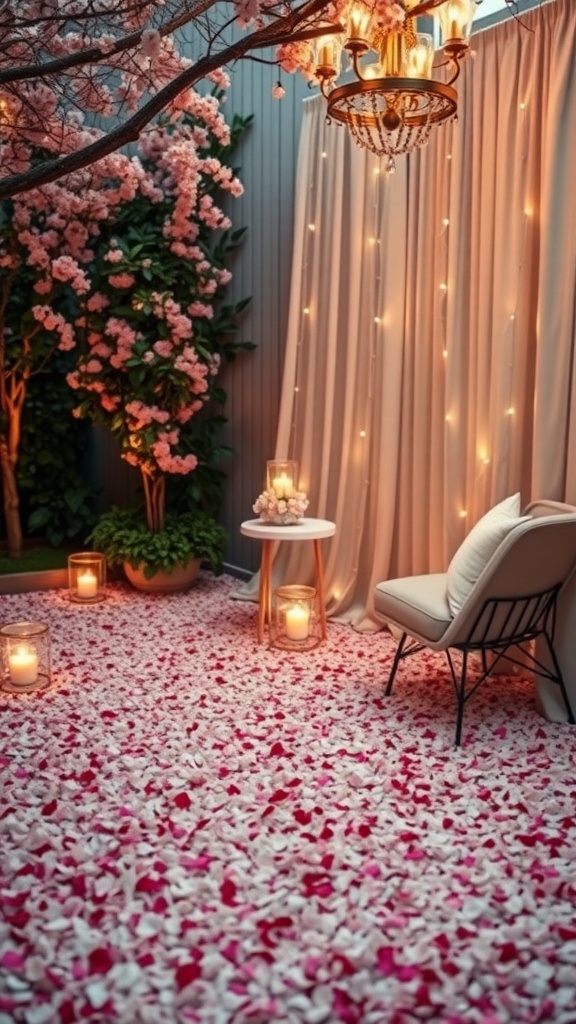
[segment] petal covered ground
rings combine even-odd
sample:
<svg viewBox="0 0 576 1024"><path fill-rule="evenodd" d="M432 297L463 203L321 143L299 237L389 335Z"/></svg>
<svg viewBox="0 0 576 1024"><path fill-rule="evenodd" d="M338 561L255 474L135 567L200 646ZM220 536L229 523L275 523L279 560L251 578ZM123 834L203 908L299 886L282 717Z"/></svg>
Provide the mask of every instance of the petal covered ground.
<svg viewBox="0 0 576 1024"><path fill-rule="evenodd" d="M0 693L0 1024L285 1024L411 1024L422 1020L449 1024L576 1024L576 728L547 722L536 716L532 683L513 678L484 683L465 711L463 748L454 749L455 702L443 655L419 654L401 668L392 698L381 692L395 643L387 634L360 633L330 622L328 641L301 656L257 646L254 605L231 599L238 581L203 574L187 594L148 597L115 583L104 603L88 607L72 604L61 590L2 598L2 620L39 619L51 626L53 679L50 689L21 696Z"/></svg>

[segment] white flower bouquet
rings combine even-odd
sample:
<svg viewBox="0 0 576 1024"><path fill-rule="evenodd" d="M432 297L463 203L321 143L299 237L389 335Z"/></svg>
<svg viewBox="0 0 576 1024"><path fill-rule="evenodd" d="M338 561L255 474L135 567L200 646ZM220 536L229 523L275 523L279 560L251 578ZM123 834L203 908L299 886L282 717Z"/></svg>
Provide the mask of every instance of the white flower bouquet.
<svg viewBox="0 0 576 1024"><path fill-rule="evenodd" d="M253 506L253 511L259 515L262 521L277 525L296 525L302 520L309 503L305 492L295 491L288 497L279 497L273 489L268 489L260 494Z"/></svg>

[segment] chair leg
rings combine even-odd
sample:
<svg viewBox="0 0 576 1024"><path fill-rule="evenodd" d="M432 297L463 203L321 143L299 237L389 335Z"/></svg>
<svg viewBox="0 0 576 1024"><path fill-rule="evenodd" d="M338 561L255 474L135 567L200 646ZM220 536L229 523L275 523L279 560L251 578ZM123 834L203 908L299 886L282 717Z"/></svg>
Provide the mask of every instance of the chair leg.
<svg viewBox="0 0 576 1024"><path fill-rule="evenodd" d="M556 678L560 688L568 716L568 722L571 724L576 724L574 714L567 693L563 676L555 651L553 644L546 630L542 635L544 635L553 665Z"/></svg>
<svg viewBox="0 0 576 1024"><path fill-rule="evenodd" d="M391 694L394 680L402 655L406 642L408 634L404 632L398 644L388 681L385 691L385 695L388 696Z"/></svg>
<svg viewBox="0 0 576 1024"><path fill-rule="evenodd" d="M468 653L465 648L462 652L462 661L459 686L457 688L457 717L455 741L456 748L461 745L461 740L464 708L466 693L467 659Z"/></svg>

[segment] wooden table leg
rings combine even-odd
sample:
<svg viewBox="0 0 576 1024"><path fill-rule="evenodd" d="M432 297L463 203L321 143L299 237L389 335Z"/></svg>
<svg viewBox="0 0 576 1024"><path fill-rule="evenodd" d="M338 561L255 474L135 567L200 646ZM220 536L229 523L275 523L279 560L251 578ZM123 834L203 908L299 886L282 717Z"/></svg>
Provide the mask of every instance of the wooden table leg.
<svg viewBox="0 0 576 1024"><path fill-rule="evenodd" d="M313 541L314 547L314 554L315 558L319 613L321 628L321 635L323 640L327 639L325 605L324 574L323 563L320 540L316 539Z"/></svg>
<svg viewBox="0 0 576 1024"><path fill-rule="evenodd" d="M271 599L270 586L271 562L271 550L272 542L268 540L263 540L262 555L260 571L258 615L258 625L257 629L258 643L264 643L265 627L265 623L270 621L270 603Z"/></svg>

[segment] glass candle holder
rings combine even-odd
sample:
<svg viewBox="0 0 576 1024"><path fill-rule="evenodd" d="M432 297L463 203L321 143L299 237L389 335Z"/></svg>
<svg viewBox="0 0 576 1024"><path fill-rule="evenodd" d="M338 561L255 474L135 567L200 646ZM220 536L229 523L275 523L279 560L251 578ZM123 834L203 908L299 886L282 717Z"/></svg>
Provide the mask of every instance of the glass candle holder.
<svg viewBox="0 0 576 1024"><path fill-rule="evenodd" d="M315 648L321 641L321 625L318 614L317 599L317 591L314 587L301 585L283 585L274 591L272 604L270 628L270 646L285 650L305 651Z"/></svg>
<svg viewBox="0 0 576 1024"><path fill-rule="evenodd" d="M266 481L266 490L272 490L278 499L285 499L293 497L298 488L298 462L291 460L273 460L267 462Z"/></svg>
<svg viewBox="0 0 576 1024"><path fill-rule="evenodd" d="M42 689L50 684L50 638L48 625L33 620L6 624L0 628L0 639L2 670L1 689L14 693L21 693L36 689Z"/></svg>
<svg viewBox="0 0 576 1024"><path fill-rule="evenodd" d="M68 556L68 587L70 600L84 604L90 604L103 600L106 583L106 560L104 555L98 552L81 552Z"/></svg>

